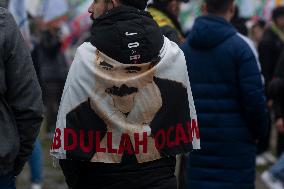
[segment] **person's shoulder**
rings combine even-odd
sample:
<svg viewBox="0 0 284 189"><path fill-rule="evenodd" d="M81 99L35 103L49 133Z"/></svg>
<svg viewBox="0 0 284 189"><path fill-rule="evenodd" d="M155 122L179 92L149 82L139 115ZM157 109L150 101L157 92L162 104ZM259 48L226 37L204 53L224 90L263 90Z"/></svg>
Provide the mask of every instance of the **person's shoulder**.
<svg viewBox="0 0 284 189"><path fill-rule="evenodd" d="M150 6L149 8L148 6L148 10L151 15L156 22L159 26L159 27L170 26L174 28L174 26L171 20L167 15L166 17L166 14L162 11L156 8Z"/></svg>
<svg viewBox="0 0 284 189"><path fill-rule="evenodd" d="M83 54L90 53L94 53L96 49L95 45L94 47L90 42L84 42L84 43L80 45L77 49L77 53Z"/></svg>
<svg viewBox="0 0 284 189"><path fill-rule="evenodd" d="M164 37L164 43L162 49L160 50L160 54L161 62L166 63L166 64L170 62L170 63L175 62L177 64L183 63L184 54L183 52L176 42L170 40L170 39L165 36Z"/></svg>
<svg viewBox="0 0 284 189"><path fill-rule="evenodd" d="M255 49L255 47L254 43L251 39L244 35L240 33L237 33L237 37L238 37L241 44L245 46L252 48L250 49Z"/></svg>
<svg viewBox="0 0 284 189"><path fill-rule="evenodd" d="M74 72L74 73L77 77L81 74L79 73L85 73L86 71L87 70L92 67L93 61L95 60L96 56L96 47L94 47L91 43L87 42L81 44L76 50L75 56L69 72L69 75ZM78 71L79 70L81 71Z"/></svg>
<svg viewBox="0 0 284 189"><path fill-rule="evenodd" d="M7 41L7 44L11 44L11 40L16 36L13 35L16 30L17 29L16 24L12 15L7 9L0 7L0 27L1 31L0 36L0 41L1 47L4 43L4 41Z"/></svg>
<svg viewBox="0 0 284 189"><path fill-rule="evenodd" d="M79 46L76 50L76 52L75 59L76 57L83 60L89 57L93 57L96 51L96 47L95 47L89 42L85 42Z"/></svg>
<svg viewBox="0 0 284 189"><path fill-rule="evenodd" d="M17 28L17 26L13 16L6 8L0 7L0 27L5 27L6 29L6 31L15 31L15 28Z"/></svg>
<svg viewBox="0 0 284 189"><path fill-rule="evenodd" d="M235 37L236 41L236 47L238 50L243 52L244 51L251 53L253 53L255 56L257 53L257 51L254 43L251 39L244 35L239 33L237 33Z"/></svg>
<svg viewBox="0 0 284 189"><path fill-rule="evenodd" d="M248 37L243 35L239 33L237 35L239 39L239 45L235 46L237 47L236 51L240 53L236 53L238 57L238 58L245 59L249 58L253 58L256 63L258 64L260 70L259 57L259 55L255 45L253 41L249 38Z"/></svg>
<svg viewBox="0 0 284 189"><path fill-rule="evenodd" d="M6 8L0 7L0 20L3 21L7 20L11 22L13 20L13 16Z"/></svg>

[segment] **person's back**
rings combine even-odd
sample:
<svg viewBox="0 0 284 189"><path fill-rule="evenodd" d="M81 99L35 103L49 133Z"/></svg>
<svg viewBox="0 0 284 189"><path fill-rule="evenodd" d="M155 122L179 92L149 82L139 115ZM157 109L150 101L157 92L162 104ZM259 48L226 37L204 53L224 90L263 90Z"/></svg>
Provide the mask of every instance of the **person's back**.
<svg viewBox="0 0 284 189"><path fill-rule="evenodd" d="M248 40L237 32L235 28L229 23L230 18L234 11L233 0L206 0L204 6L208 14L200 17L196 20L191 33L187 41L182 48L185 54L188 66L190 79L197 112L199 119L200 134L202 138L202 152L191 152L188 163L188 188L201 189L208 188L213 189L253 189L255 176L255 157L256 149L255 145L256 141L259 137L264 137L267 131L267 113L262 81L257 58Z"/></svg>
<svg viewBox="0 0 284 189"><path fill-rule="evenodd" d="M51 28L49 29L44 29L40 30L39 35L39 42L35 44L35 46L32 52L32 56L35 68L36 68L37 75L42 86L43 85L47 85L50 83L62 83L64 84L68 70L67 60L66 59L64 53L61 48L62 44L59 37L59 29L55 28Z"/></svg>
<svg viewBox="0 0 284 189"><path fill-rule="evenodd" d="M32 56L35 69L42 89L43 95L43 101L46 108L45 114L46 130L46 136L52 136L55 128L56 122L56 118L59 106L60 100L63 90L68 71L67 61L64 54L61 49L62 44L59 37L59 29L56 27L50 27L47 29L41 29L39 35L40 33L39 43L35 44L35 46L32 52Z"/></svg>
<svg viewBox="0 0 284 189"><path fill-rule="evenodd" d="M79 47L67 78L59 112L55 137L50 154L59 159L68 184L73 188L161 188L176 189L176 179L174 175L175 161L175 156L199 148L199 138L195 110L190 88L185 60L182 52L176 44L163 36L158 26L149 13L143 11L147 1L121 0L114 0L110 1L100 0L93 2L89 9L94 21L90 41L83 44Z"/></svg>

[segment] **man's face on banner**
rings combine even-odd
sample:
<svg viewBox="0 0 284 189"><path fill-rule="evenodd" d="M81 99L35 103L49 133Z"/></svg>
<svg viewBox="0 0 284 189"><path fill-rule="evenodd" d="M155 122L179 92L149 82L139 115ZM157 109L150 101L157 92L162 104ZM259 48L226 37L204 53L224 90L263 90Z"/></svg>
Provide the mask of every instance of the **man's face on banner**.
<svg viewBox="0 0 284 189"><path fill-rule="evenodd" d="M97 88L104 90L108 94L113 97L114 106L119 109L122 113L127 114L132 110L134 103L134 99L138 92L146 85L153 82L154 75L153 71L148 71L150 67L150 64L132 65L124 65L120 63L113 63L107 62L103 60L98 60L100 61L96 61L97 72L95 78L98 84ZM136 78L139 76L139 79ZM143 75L141 78L141 74Z"/></svg>

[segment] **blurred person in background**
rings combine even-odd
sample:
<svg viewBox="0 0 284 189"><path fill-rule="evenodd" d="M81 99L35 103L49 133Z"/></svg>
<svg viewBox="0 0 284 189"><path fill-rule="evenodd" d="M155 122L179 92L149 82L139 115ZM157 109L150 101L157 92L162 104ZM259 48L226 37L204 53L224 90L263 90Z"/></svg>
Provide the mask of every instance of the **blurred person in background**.
<svg viewBox="0 0 284 189"><path fill-rule="evenodd" d="M250 29L250 37L253 42L254 42L256 48L257 46L257 49L259 44L263 38L264 33L266 25L266 22L263 20L258 20L256 21L252 24L252 25Z"/></svg>
<svg viewBox="0 0 284 189"><path fill-rule="evenodd" d="M266 87L266 93L268 97L268 105L271 109L272 107L272 103L271 98L268 91L268 87L273 78L273 75L275 71L276 65L279 60L282 50L283 52L284 42L284 7L282 6L283 7L278 7L273 10L272 15L272 20L273 20L272 24L264 33L263 38L259 44L258 49L261 66L263 75L264 75ZM281 133L278 133L277 146L277 155L280 156L284 149L284 138ZM266 149L269 144L267 140L266 144L263 149Z"/></svg>
<svg viewBox="0 0 284 189"><path fill-rule="evenodd" d="M0 8L0 26L1 36L0 41L2 52L0 62L0 109L1 113L0 124L0 138L1 142L0 157L0 185L1 189L15 189L15 178L22 170L30 154L32 153L34 141L36 140L42 120L42 106L41 91L35 72L30 54L22 36L13 17L6 9Z"/></svg>
<svg viewBox="0 0 284 189"><path fill-rule="evenodd" d="M261 65L263 74L265 78L266 84L268 85L272 79L273 75L275 71L276 63L277 63L284 46L284 31L283 33L284 27L284 7L279 7L275 9L274 8L272 15L273 20L272 24L264 33L263 38L260 43L258 48L259 52L260 60Z"/></svg>
<svg viewBox="0 0 284 189"><path fill-rule="evenodd" d="M42 188L43 178L43 155L41 141L40 137L39 136L35 142L34 147L34 148L32 153L28 159L28 162L30 171L30 175L31 189L40 189ZM40 73L39 66L37 62L33 62L34 64L34 66L38 80L40 79ZM33 44L32 38L34 38L33 34L31 32L31 38L29 39L24 39L26 40L30 40L30 44ZM35 22L36 18L30 17L30 19L29 21Z"/></svg>
<svg viewBox="0 0 284 189"><path fill-rule="evenodd" d="M189 77L192 85L192 91L196 104L196 109L199 120L200 134L202 138L202 151L190 152L188 164L188 189L203 189L207 188L226 189L255 189L255 177L256 141L266 137L268 129L268 111L266 107L266 101L264 93L264 89L255 49L251 40L238 33L234 26L230 23L235 11L234 0L205 0L203 6L204 15L197 18L189 35L187 41L182 47L185 54L188 66Z"/></svg>
<svg viewBox="0 0 284 189"><path fill-rule="evenodd" d="M189 0L153 0L153 4L152 2L148 7L148 10L158 24L162 31L163 35L170 39L170 40L175 42L179 44L183 43L185 39L185 36L182 30L182 28L178 19L180 11L180 6L181 2L189 2Z"/></svg>
<svg viewBox="0 0 284 189"><path fill-rule="evenodd" d="M182 2L187 4L190 0L153 0L153 2L149 4L149 5L147 9L153 17L153 18L157 23L161 29L164 36L168 38L172 41L180 45L185 41L185 34L183 33L181 25L179 21L180 7ZM179 156L177 159L177 164L176 173L178 180L178 188L183 189L181 188L185 188L186 182L185 167L186 169L186 156Z"/></svg>
<svg viewBox="0 0 284 189"><path fill-rule="evenodd" d="M247 19L240 17L239 10L239 9L236 5L235 12L235 13L232 19L231 18L231 22L237 30L238 32L245 36L248 36L248 29L246 25L246 23Z"/></svg>
<svg viewBox="0 0 284 189"><path fill-rule="evenodd" d="M273 101L273 108L275 116L275 126L279 134L283 136L284 134L284 51L282 51L278 62L276 65L275 71L273 75L273 80L270 82L269 87L269 94L271 98ZM284 189L284 152L282 152L282 154L276 163L268 170L264 172L261 176L262 179L267 186L271 189Z"/></svg>
<svg viewBox="0 0 284 189"><path fill-rule="evenodd" d="M274 164L276 160L275 156L271 153L270 146L271 136L270 131L271 133L271 118L270 121L269 133L265 139L261 140L258 141L257 156L256 161L256 165L261 166L265 166L270 164ZM255 45L256 48L258 48L260 43L263 39L263 37L266 27L266 22L263 20L256 20L252 25L250 29L250 37L253 41Z"/></svg>
<svg viewBox="0 0 284 189"><path fill-rule="evenodd" d="M52 137L55 127L56 122L56 118L59 106L60 100L63 90L65 81L67 76L68 68L67 62L64 54L61 49L62 43L60 39L60 29L55 25L48 25L40 25L39 41L37 45L36 43L32 52L32 56L39 80L42 88L43 94L43 101L46 108L45 112L46 126L46 135L48 138Z"/></svg>

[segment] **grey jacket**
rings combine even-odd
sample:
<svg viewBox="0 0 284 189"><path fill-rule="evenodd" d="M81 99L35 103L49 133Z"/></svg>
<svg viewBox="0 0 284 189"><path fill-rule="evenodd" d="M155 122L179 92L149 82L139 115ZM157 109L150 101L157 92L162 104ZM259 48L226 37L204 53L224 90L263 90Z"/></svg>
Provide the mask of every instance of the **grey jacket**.
<svg viewBox="0 0 284 189"><path fill-rule="evenodd" d="M38 134L42 119L42 100L40 87L36 77L29 50L27 47L15 22L12 15L5 8L0 8L0 175L12 174L16 175L20 173L28 157L32 151L34 142Z"/></svg>

